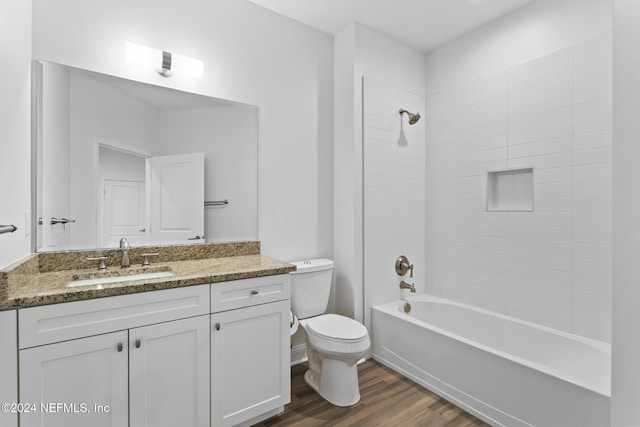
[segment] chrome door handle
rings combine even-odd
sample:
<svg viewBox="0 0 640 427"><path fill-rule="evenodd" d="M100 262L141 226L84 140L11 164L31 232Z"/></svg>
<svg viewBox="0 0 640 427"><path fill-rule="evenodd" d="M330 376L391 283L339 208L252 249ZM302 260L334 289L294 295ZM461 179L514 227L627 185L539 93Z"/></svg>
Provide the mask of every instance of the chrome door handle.
<svg viewBox="0 0 640 427"><path fill-rule="evenodd" d="M189 238L187 239L190 240L199 240L204 239L204 236L196 235L195 237Z"/></svg>

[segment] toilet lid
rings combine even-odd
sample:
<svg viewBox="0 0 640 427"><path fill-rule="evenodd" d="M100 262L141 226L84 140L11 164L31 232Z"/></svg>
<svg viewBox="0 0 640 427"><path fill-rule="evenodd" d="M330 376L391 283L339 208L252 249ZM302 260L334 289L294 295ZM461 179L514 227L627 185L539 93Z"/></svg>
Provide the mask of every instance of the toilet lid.
<svg viewBox="0 0 640 427"><path fill-rule="evenodd" d="M334 314L327 314L308 319L306 325L308 331L328 339L349 341L354 340L359 340L367 336L368 333L366 327L360 323L350 318Z"/></svg>

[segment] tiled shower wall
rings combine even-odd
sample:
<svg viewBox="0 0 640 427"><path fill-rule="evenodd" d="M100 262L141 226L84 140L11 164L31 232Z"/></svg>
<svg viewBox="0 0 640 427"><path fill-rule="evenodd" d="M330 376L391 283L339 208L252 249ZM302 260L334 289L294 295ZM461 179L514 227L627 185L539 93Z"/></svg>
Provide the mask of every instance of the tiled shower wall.
<svg viewBox="0 0 640 427"><path fill-rule="evenodd" d="M367 78L363 78L363 133L364 225L364 284L365 323L369 325L370 306L398 300L409 291L399 289L400 277L396 274L394 266L398 255L405 255L414 264L415 276L412 280L408 273L404 279L410 283L415 283L417 292L425 292L425 137L424 117L417 124L409 125L407 116L400 117L398 109L403 108L414 113L420 112L424 116L425 97Z"/></svg>
<svg viewBox="0 0 640 427"><path fill-rule="evenodd" d="M427 292L544 325L604 341L610 342L611 314L611 60L611 33L581 43L426 97L426 256ZM534 212L487 212L487 172L504 169L533 167Z"/></svg>

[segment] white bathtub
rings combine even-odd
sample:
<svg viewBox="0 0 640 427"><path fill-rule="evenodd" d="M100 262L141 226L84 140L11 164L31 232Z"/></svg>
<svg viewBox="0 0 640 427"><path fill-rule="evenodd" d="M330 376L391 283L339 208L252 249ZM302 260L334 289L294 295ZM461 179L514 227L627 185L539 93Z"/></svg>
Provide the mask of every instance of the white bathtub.
<svg viewBox="0 0 640 427"><path fill-rule="evenodd" d="M610 346L604 343L428 295L420 295L409 300L412 308L409 314L403 313L404 302L399 301L372 307L372 337L374 358L493 425L555 427L601 427L609 425L610 401Z"/></svg>

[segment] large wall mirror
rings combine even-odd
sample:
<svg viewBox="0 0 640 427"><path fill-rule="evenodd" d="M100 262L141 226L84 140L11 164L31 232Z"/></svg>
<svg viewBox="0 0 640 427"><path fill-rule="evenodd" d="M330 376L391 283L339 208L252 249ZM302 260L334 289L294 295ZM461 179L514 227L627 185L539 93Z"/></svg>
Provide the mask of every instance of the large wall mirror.
<svg viewBox="0 0 640 427"><path fill-rule="evenodd" d="M257 240L257 107L133 81L44 61L35 61L36 95L34 151L35 161L35 251L51 251L115 247L123 236L134 246L250 240Z"/></svg>

